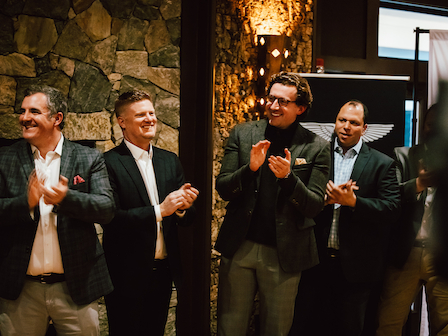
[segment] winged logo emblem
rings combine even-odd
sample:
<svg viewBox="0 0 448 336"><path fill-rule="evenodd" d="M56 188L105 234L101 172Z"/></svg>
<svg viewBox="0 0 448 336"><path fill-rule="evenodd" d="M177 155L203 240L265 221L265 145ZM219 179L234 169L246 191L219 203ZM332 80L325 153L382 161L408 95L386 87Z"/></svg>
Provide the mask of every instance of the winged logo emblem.
<svg viewBox="0 0 448 336"><path fill-rule="evenodd" d="M368 124L367 128L364 135L362 137L363 141L368 142L372 142L381 138L387 135L393 128L395 124ZM318 135L330 142L332 135L334 132L335 123L328 123L306 122L299 123L305 128Z"/></svg>

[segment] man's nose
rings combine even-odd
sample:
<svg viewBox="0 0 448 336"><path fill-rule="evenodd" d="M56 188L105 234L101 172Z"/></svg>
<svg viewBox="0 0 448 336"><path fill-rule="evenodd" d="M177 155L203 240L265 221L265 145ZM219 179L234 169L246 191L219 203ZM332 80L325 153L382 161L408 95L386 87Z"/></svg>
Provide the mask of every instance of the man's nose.
<svg viewBox="0 0 448 336"><path fill-rule="evenodd" d="M272 109L279 109L280 105L279 104L278 99L275 99L272 103L270 107Z"/></svg>
<svg viewBox="0 0 448 336"><path fill-rule="evenodd" d="M30 111L26 110L25 111L21 113L20 118L22 120L29 120L32 114L31 115Z"/></svg>

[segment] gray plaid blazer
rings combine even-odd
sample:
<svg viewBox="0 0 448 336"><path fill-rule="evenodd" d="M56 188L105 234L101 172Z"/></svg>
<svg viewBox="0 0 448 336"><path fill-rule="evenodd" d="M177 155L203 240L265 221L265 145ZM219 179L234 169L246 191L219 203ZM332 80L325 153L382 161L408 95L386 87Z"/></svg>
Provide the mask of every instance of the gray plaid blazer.
<svg viewBox="0 0 448 336"><path fill-rule="evenodd" d="M57 228L64 269L69 292L74 302L80 305L89 303L102 296L111 292L113 288L108 271L103 250L98 240L94 223L106 224L112 220L114 212L114 201L104 161L100 153L90 148L76 144L64 139L61 162L60 174L69 179L69 189L65 198L58 208ZM34 168L34 162L29 144L24 140L0 149L0 297L12 300L17 299L23 287L39 219L38 206L35 210L34 221L28 208L27 191L28 178ZM74 178L79 175L85 182L74 184Z"/></svg>
<svg viewBox="0 0 448 336"><path fill-rule="evenodd" d="M318 256L315 238L313 230L315 223L313 219L323 208L325 190L329 172L330 160L330 148L328 142L311 132L305 129L299 124L293 137L290 149L291 155L291 173L288 178L278 180L278 186L276 204L276 234L277 250L281 267L285 272L294 273L310 268L318 263ZM227 143L221 169L216 181L216 189L224 200L229 201L225 218L220 230L215 247L225 258L231 258L237 250L245 238L251 221L251 217L257 201L260 182L260 174L249 172L250 154L252 146L265 138L265 132L267 125L267 119L239 124L232 130ZM287 195L283 190L292 186L293 191Z"/></svg>

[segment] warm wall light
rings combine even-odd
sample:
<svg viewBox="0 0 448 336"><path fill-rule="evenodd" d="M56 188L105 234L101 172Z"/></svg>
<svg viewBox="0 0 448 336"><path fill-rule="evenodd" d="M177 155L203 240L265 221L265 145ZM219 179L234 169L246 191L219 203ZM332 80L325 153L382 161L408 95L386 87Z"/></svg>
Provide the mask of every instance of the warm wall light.
<svg viewBox="0 0 448 336"><path fill-rule="evenodd" d="M257 49L258 54L257 59L258 78L257 83L257 96L260 97L258 107L261 116L263 115L265 102L264 98L265 96L265 89L270 76L281 71L285 68L285 60L289 54L288 49L289 38L284 34L282 35L258 35L258 40Z"/></svg>
<svg viewBox="0 0 448 336"><path fill-rule="evenodd" d="M254 0L233 0L233 2L240 9L239 13L242 15L243 19L249 19L249 25L256 36L263 35L280 35L285 34L290 36L295 27L302 22L306 12L310 10L309 5L312 0Z"/></svg>

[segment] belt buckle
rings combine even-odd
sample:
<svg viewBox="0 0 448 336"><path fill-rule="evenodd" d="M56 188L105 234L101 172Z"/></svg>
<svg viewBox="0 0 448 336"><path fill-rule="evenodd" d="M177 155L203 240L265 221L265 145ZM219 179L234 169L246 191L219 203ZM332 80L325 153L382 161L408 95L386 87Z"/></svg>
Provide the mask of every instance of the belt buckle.
<svg viewBox="0 0 448 336"><path fill-rule="evenodd" d="M46 279L44 278L49 277L53 274L49 273L43 273L45 274L41 274L40 279L40 283L45 284L47 284Z"/></svg>

